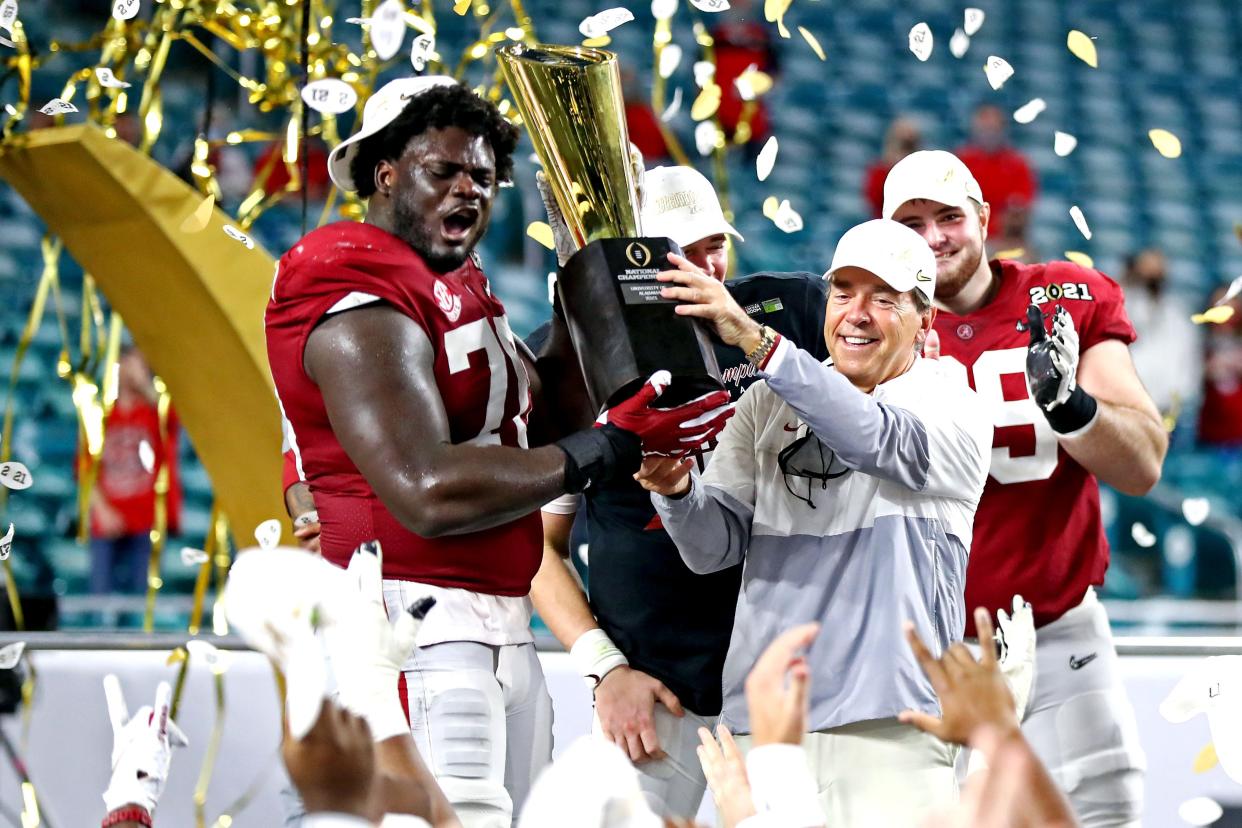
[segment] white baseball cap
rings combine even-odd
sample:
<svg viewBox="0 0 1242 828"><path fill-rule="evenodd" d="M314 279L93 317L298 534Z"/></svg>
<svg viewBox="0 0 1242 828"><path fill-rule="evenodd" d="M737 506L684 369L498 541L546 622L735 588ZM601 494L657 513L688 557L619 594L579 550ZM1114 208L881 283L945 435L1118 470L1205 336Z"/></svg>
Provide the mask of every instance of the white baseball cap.
<svg viewBox="0 0 1242 828"><path fill-rule="evenodd" d="M933 298L937 268L934 253L920 234L904 225L889 219L874 219L853 227L844 234L836 246L830 268L824 277L829 277L843 267L857 267L872 273L900 292L919 290L929 301Z"/></svg>
<svg viewBox="0 0 1242 828"><path fill-rule="evenodd" d="M649 236L666 236L683 248L715 234L730 234L744 241L742 236L725 218L716 192L710 181L694 168L685 166L660 166L645 172L642 187L643 203L640 216L642 232Z"/></svg>
<svg viewBox="0 0 1242 828"><path fill-rule="evenodd" d="M896 163L889 172L884 183L882 216L889 219L905 202L915 199L925 199L964 209L968 207L968 199L983 204L981 188L968 168L955 154L941 150L924 150L912 153Z"/></svg>
<svg viewBox="0 0 1242 828"><path fill-rule="evenodd" d="M361 127L356 133L333 148L328 159L329 174L334 183L344 191L353 191L357 189L350 171L350 166L361 141L377 133L393 121L403 110L410 99L434 87L457 84L456 79L446 76L417 76L392 80L375 92L365 103Z"/></svg>

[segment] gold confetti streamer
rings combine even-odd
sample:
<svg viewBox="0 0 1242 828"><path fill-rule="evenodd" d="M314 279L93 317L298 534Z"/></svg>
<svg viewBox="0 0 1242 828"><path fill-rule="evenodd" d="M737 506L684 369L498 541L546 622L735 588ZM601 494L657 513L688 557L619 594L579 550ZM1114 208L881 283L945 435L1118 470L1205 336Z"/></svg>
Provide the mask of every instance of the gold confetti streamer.
<svg viewBox="0 0 1242 828"><path fill-rule="evenodd" d="M1090 269L1094 269L1094 260L1088 255L1078 251L1066 251L1064 255L1066 259L1082 267Z"/></svg>
<svg viewBox="0 0 1242 828"><path fill-rule="evenodd" d="M1203 312L1192 315L1190 320L1195 324L1222 324L1232 319L1235 313L1234 307L1230 305L1220 305L1208 309Z"/></svg>
<svg viewBox="0 0 1242 828"><path fill-rule="evenodd" d="M799 25L797 29L804 39L810 46L814 52L821 61L825 61L826 57L825 53L817 39L809 30Z"/></svg>
<svg viewBox="0 0 1242 828"><path fill-rule="evenodd" d="M995 258L1000 259L1021 259L1026 253L1026 249L1021 247L1003 250L995 254Z"/></svg>
<svg viewBox="0 0 1242 828"><path fill-rule="evenodd" d="M1094 41L1084 33L1078 30L1071 30L1067 37L1067 46L1070 52L1092 68L1098 68L1098 56Z"/></svg>
<svg viewBox="0 0 1242 828"><path fill-rule="evenodd" d="M1172 159L1179 157L1182 152L1182 146L1179 138L1171 132L1163 129L1151 129L1148 134L1153 145L1162 156Z"/></svg>
<svg viewBox="0 0 1242 828"><path fill-rule="evenodd" d="M216 200L214 195L208 195L195 211L184 219L179 229L186 233L196 233L206 229L212 215Z"/></svg>
<svg viewBox="0 0 1242 828"><path fill-rule="evenodd" d="M715 82L708 82L702 89L693 104L691 110L691 117L695 122L707 120L716 114L721 101L721 88Z"/></svg>
<svg viewBox="0 0 1242 828"><path fill-rule="evenodd" d="M549 250L555 250L555 243L552 228L546 222L540 221L533 221L528 226L526 232L527 235Z"/></svg>
<svg viewBox="0 0 1242 828"><path fill-rule="evenodd" d="M1192 767L1193 772L1198 774L1205 773L1218 765L1219 761L1215 747L1213 743L1209 743L1198 753L1193 762Z"/></svg>

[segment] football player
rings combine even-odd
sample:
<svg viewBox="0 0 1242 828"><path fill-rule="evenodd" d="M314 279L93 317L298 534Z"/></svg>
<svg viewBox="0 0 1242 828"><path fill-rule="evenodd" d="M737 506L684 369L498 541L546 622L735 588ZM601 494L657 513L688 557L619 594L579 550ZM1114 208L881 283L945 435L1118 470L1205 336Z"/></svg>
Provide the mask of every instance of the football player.
<svg viewBox="0 0 1242 828"><path fill-rule="evenodd" d="M518 134L493 105L446 76L392 80L367 100L360 130L333 150L328 165L335 185L369 200L366 223L340 222L310 232L280 259L265 320L269 359L297 470L312 490L323 557L342 566L359 544L376 538L383 546L384 601L394 615L428 594L438 602L401 677L410 730L465 826L509 826L537 771L551 759L551 703L531 638L527 593L542 556L540 506L558 495L637 470L642 450L670 450L683 436L676 426L727 400L725 393L663 412L646 406L659 392L654 381L608 412L608 424L571 434L553 445L529 449L527 416L533 401L530 362L512 336L502 303L493 295L473 251L488 225L496 188L510 178Z"/></svg>
<svg viewBox="0 0 1242 828"><path fill-rule="evenodd" d="M1031 602L1037 629L1035 678L1022 729L1067 795L1085 826L1138 826L1142 808L1144 756L1139 745L1134 714L1122 686L1108 618L1094 591L1102 583L1110 556L1100 512L1098 479L1130 495L1143 495L1157 483L1168 442L1157 409L1139 381L1127 347L1137 336L1126 314L1119 285L1100 272L1065 261L1031 264L986 258L984 246L991 211L974 178L958 157L943 151L919 151L896 163L885 181L883 213L922 234L937 258L936 321L941 363L969 383L992 408L995 427L990 476L977 512L966 586L966 606L1007 609L1015 592ZM968 617L967 636L976 635Z"/></svg>
<svg viewBox="0 0 1242 828"><path fill-rule="evenodd" d="M577 495L564 497L544 506L545 557L531 594L542 619L570 652L594 693L597 729L623 749L639 769L641 785L657 810L672 816L693 816L707 786L697 755L699 726L712 729L722 707L721 680L741 579L741 566L708 575L692 574L661 525L647 492L633 480L620 478ZM703 272L723 282L728 268L727 236L743 238L726 219L710 181L691 167L657 167L643 174L641 223L644 235L670 237ZM826 298L824 279L810 273L759 273L725 282L731 294L753 318L812 350L819 359L827 357L822 332ZM540 374L549 385L562 376L556 397L564 405L583 397L577 363L565 349L563 322L558 315L528 339L540 357ZM590 605L562 562L569 557L570 531L582 500L589 534ZM734 400L758 377L739 351L717 341L715 351L725 384ZM544 199L558 239L568 240L550 196ZM594 414L582 408L568 429L589 421ZM574 249L559 245L562 259Z"/></svg>

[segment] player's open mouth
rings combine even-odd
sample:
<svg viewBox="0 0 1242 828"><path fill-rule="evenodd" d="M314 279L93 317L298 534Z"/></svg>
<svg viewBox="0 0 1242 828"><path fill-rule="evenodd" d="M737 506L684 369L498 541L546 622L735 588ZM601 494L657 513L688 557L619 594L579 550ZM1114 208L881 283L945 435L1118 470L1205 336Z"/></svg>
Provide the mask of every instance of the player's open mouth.
<svg viewBox="0 0 1242 828"><path fill-rule="evenodd" d="M467 237L477 223L479 216L479 211L473 207L463 207L457 209L445 216L442 223L442 234L448 241L460 241Z"/></svg>

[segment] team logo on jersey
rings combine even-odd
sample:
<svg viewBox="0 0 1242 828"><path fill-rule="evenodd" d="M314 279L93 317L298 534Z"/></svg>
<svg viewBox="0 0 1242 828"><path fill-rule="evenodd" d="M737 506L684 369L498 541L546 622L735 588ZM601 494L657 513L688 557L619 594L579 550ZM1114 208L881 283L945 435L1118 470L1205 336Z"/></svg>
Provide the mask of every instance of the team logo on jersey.
<svg viewBox="0 0 1242 828"><path fill-rule="evenodd" d="M972 339L975 333L974 328L968 323L960 323L955 330L957 337L963 340L967 340Z"/></svg>
<svg viewBox="0 0 1242 828"><path fill-rule="evenodd" d="M460 315L462 308L460 296L453 294L443 282L437 279L433 288L433 294L438 306L445 314L450 322L456 322Z"/></svg>
<svg viewBox="0 0 1242 828"><path fill-rule="evenodd" d="M639 242L633 242L625 248L625 254L628 260L636 267L646 267L652 262L652 255L648 247Z"/></svg>
<svg viewBox="0 0 1242 828"><path fill-rule="evenodd" d="M1053 283L1046 286L1038 286L1030 288L1029 293L1031 302L1038 305L1063 299L1072 300L1095 301L1089 287L1086 283Z"/></svg>

